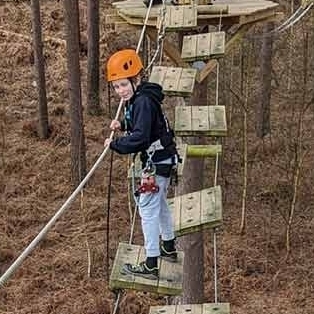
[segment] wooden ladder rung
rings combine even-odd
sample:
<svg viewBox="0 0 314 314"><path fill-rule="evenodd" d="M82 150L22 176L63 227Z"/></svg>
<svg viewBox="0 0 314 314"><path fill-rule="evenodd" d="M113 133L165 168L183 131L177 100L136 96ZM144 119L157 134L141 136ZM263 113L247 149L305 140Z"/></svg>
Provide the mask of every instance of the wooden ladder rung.
<svg viewBox="0 0 314 314"><path fill-rule="evenodd" d="M226 119L225 106L220 106L175 106L175 131L177 136L201 136L199 135L208 136L227 136L227 126Z"/></svg>
<svg viewBox="0 0 314 314"><path fill-rule="evenodd" d="M216 157L218 153L218 155L220 155L222 151L222 146L219 144L215 145L187 145L187 151L186 153L187 157L194 157L198 158L207 157Z"/></svg>
<svg viewBox="0 0 314 314"><path fill-rule="evenodd" d="M197 26L197 7L194 5L183 5L175 6L171 5L166 7L165 18L164 26L165 24L165 30L168 31L184 30L196 28ZM161 25L161 20L163 17L163 9L161 9L159 15L157 19L157 26Z"/></svg>
<svg viewBox="0 0 314 314"><path fill-rule="evenodd" d="M182 293L183 263L184 255L182 251L178 252L178 261L174 263L159 259L159 280L152 280L128 274L124 274L121 272L122 268L125 263L137 264L144 260L145 260L145 251L142 246L123 243L119 243L118 249L115 258L110 278L109 285L110 289L130 289L155 293L167 295L178 295Z"/></svg>
<svg viewBox="0 0 314 314"><path fill-rule="evenodd" d="M216 187L209 188L199 191L178 196L168 200L168 204L173 214L174 220L174 225L176 236L180 236L205 229L217 227L222 224L222 195L220 186L214 186Z"/></svg>
<svg viewBox="0 0 314 314"><path fill-rule="evenodd" d="M191 61L204 60L216 58L223 56L225 49L225 32L215 32L185 36L184 35L182 49L181 58L186 61Z"/></svg>
<svg viewBox="0 0 314 314"><path fill-rule="evenodd" d="M173 67L159 66L153 66L149 81L160 84L163 88L163 92L167 95L172 96L190 96L193 92L197 71L196 69L188 68Z"/></svg>
<svg viewBox="0 0 314 314"><path fill-rule="evenodd" d="M202 304L196 304L174 305L152 306L150 308L149 314L173 314L178 313L201 314L230 314L230 307L229 303L206 303Z"/></svg>

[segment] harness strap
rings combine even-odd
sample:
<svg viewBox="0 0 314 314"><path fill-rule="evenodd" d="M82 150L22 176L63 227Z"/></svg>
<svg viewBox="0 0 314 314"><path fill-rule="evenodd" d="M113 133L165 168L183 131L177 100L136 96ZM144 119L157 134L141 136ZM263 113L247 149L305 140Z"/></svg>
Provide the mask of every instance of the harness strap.
<svg viewBox="0 0 314 314"><path fill-rule="evenodd" d="M153 155L155 151L157 151L165 149L165 147L161 144L161 140L159 139L155 141L149 146L149 147L146 151L148 155L152 156Z"/></svg>

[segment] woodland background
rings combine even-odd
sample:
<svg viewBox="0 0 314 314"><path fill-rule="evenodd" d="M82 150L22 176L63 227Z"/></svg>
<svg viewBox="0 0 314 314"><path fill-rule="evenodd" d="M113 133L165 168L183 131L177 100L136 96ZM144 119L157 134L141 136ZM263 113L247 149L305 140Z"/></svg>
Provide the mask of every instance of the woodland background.
<svg viewBox="0 0 314 314"><path fill-rule="evenodd" d="M219 302L230 302L232 314L274 313L279 314L314 314L314 272L313 265L314 251L313 236L314 218L313 167L314 123L314 80L314 12L313 10L292 29L274 37L271 76L270 133L261 138L256 135L257 112L256 107L260 100L261 77L260 72L262 39L249 36L230 53L220 60L220 92L219 103L226 106L228 123L228 137L222 140L223 149L218 180L223 192L224 223L218 234ZM65 46L56 39L64 39L64 10L62 1L41 1L43 35L52 38L45 41L44 52L50 135L47 140L40 140L36 131L37 101L34 74L34 58L31 43L31 11L29 1L0 2L0 273L2 274L61 206L74 188L71 178L69 103ZM106 159L96 171L83 193L71 206L39 245L0 291L0 313L110 314L116 297L108 288L108 261L111 268L119 241L128 241L130 222L127 192L127 159L114 154L111 193L109 240L107 239L108 191L110 157ZM86 74L87 61L86 40L86 1L79 1L80 9L82 96L86 150L87 170L91 167L103 150L103 142L110 132L108 128L110 117L106 83L101 88L102 115L88 115L86 109ZM102 64L112 52L121 47L136 47L139 34L113 33L103 20L110 3L100 2L100 57ZM165 304L167 300L163 296L128 291L123 295L119 309L119 314L143 314L149 312L149 306ZM213 303L213 268L211 231L204 233L205 263L205 301ZM209 76L209 104L215 104L215 74ZM166 98L165 107L172 118L174 106L180 99ZM142 244L142 236L138 219L133 243ZM291 3L281 1L281 9L288 17ZM263 25L257 25L250 34L262 35ZM241 229L241 215L245 204L245 229ZM209 164L204 167L204 177L212 170ZM291 228L289 246L287 246L287 226ZM91 268L88 274L88 252L91 252ZM111 103L117 104L117 99L111 98Z"/></svg>

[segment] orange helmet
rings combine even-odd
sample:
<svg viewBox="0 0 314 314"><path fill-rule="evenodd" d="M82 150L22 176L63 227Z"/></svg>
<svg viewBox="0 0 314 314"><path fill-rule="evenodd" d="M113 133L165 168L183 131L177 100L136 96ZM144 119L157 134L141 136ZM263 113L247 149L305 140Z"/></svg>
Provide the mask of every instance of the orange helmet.
<svg viewBox="0 0 314 314"><path fill-rule="evenodd" d="M110 82L115 80L133 77L137 75L143 68L142 62L135 50L131 49L124 49L126 50L121 50L113 54L109 59L107 63L107 81Z"/></svg>

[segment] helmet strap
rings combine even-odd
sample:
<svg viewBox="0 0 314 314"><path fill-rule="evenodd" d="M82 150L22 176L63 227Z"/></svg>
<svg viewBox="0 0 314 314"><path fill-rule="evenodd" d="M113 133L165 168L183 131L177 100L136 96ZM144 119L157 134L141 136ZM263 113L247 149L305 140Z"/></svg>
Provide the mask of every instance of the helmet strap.
<svg viewBox="0 0 314 314"><path fill-rule="evenodd" d="M128 79L130 82L132 87L133 93L134 95L136 90L134 80L133 82L132 78L128 78Z"/></svg>

